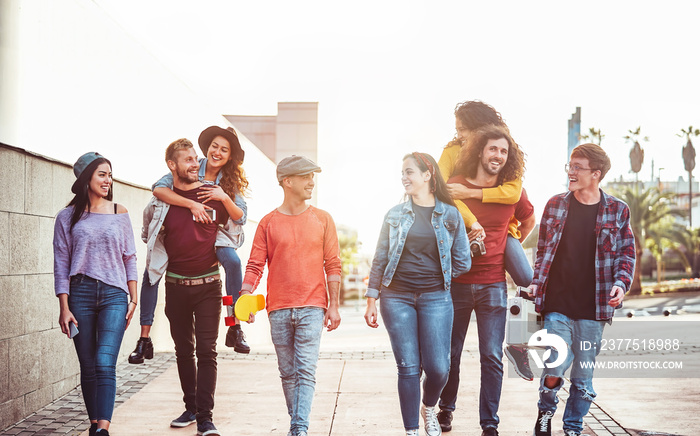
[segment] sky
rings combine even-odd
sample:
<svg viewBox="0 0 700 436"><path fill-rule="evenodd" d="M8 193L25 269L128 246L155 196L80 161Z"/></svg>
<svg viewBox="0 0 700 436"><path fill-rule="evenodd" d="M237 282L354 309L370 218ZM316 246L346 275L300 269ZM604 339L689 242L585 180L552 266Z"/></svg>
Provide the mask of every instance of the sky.
<svg viewBox="0 0 700 436"><path fill-rule="evenodd" d="M428 152L438 159L443 147L454 135L454 106L464 100L483 100L499 110L527 157L524 185L539 217L548 198L564 190L568 120L579 105L582 112L582 133L595 126L605 134L602 145L610 155L614 166L606 179L629 178L629 146L622 136L641 125L646 155L640 178L650 180L652 158L656 175L671 181L684 174L681 151L686 140L675 135L690 125L700 126L700 90L698 86L697 21L700 5L695 2L586 1L582 2L363 1L345 2L313 1L210 1L74 0L102 12L171 73L167 80L177 79L210 108L222 114L251 115L274 115L280 101L319 101L319 163L324 169L318 184L319 206L332 213L337 223L358 228L365 252L373 249L384 213L403 198L400 174L402 156L413 151ZM151 171L121 171L121 178L149 186L165 168L155 168Z"/></svg>

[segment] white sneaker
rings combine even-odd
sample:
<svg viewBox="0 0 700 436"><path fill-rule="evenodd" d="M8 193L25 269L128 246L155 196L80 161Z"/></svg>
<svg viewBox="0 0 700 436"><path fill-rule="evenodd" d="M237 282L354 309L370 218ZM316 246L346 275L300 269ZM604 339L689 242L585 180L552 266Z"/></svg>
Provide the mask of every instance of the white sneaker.
<svg viewBox="0 0 700 436"><path fill-rule="evenodd" d="M441 427L440 427L434 407L427 407L423 404L421 404L421 415L423 418L425 425L425 431L427 436L440 436L442 433Z"/></svg>
<svg viewBox="0 0 700 436"><path fill-rule="evenodd" d="M419 436L419 434L418 429L415 429L411 430L406 430L406 436Z"/></svg>

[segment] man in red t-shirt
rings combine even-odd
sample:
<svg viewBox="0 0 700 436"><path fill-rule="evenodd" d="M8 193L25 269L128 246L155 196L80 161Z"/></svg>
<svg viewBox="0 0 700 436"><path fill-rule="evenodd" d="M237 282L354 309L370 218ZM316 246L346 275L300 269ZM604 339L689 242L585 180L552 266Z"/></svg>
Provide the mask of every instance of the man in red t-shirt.
<svg viewBox="0 0 700 436"><path fill-rule="evenodd" d="M473 257L471 270L452 281L452 295L454 307L454 319L451 350L451 367L448 381L442 393L439 406L441 411L450 412L455 410L459 381L460 359L472 311L476 312L481 359L481 383L479 409L480 421L484 436L498 435L498 410L503 376L502 349L505 333L507 290L505 271L505 249L510 219L514 216L519 222L523 241L535 225L534 209L523 189L519 202L514 204L483 203L475 198L462 200L477 218L487 234L483 240L486 253ZM494 187L522 175L523 165L522 153L507 132L501 127L489 125L473 133L461 152L454 175L447 183L460 183L470 188L480 189Z"/></svg>

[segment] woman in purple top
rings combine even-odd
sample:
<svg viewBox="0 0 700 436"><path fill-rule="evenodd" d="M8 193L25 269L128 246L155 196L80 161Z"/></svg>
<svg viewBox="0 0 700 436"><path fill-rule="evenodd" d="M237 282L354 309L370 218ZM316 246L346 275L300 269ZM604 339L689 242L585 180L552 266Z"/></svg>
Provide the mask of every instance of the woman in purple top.
<svg viewBox="0 0 700 436"><path fill-rule="evenodd" d="M54 233L54 272L55 290L60 306L59 324L63 333L73 338L80 365L82 392L91 424L89 435L107 436L114 407L116 388L116 363L122 338L136 308L137 286L136 252L131 222L127 211L123 206L112 202L112 182L111 163L98 153L90 152L80 157L73 167L77 179L71 189L75 195L67 207L61 210L56 217Z"/></svg>

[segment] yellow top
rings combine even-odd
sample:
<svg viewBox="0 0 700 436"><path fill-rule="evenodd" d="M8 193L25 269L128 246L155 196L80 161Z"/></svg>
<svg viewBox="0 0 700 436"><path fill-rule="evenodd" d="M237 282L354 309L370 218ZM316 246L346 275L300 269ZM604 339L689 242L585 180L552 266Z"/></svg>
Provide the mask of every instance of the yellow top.
<svg viewBox="0 0 700 436"><path fill-rule="evenodd" d="M482 189L482 202L487 203L516 204L519 200L522 189L522 180L513 180L492 188L486 188ZM455 144L446 147L443 151L438 163L439 168L443 177L446 181L450 178L456 166L461 147ZM455 203L463 218L467 227L471 227L471 225L478 221L474 215L462 201L456 201ZM509 226L509 233L516 238L520 240L521 234L518 228L519 224L518 220L512 217Z"/></svg>

